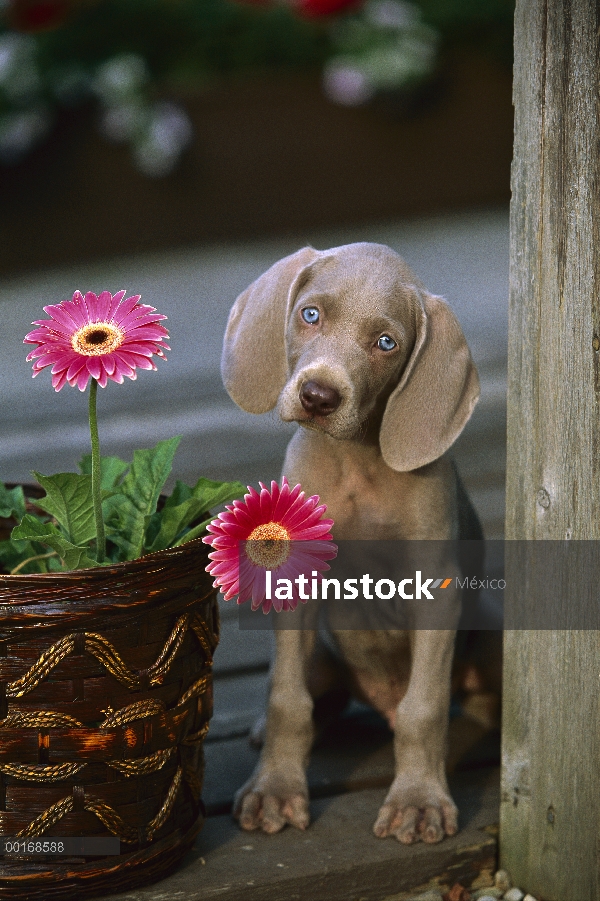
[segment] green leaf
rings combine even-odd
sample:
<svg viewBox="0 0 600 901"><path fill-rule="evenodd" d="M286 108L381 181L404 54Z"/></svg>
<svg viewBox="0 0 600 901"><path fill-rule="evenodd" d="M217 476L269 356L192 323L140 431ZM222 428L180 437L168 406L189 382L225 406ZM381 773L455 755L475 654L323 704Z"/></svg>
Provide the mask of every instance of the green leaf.
<svg viewBox="0 0 600 901"><path fill-rule="evenodd" d="M48 567L48 561L45 557L47 549L38 544L27 541L18 541L6 540L0 542L0 563L3 570L9 573L18 567L20 572L27 574L46 572ZM40 559L40 555L44 555L44 559Z"/></svg>
<svg viewBox="0 0 600 901"><path fill-rule="evenodd" d="M35 541L48 546L57 552L64 562L65 569L72 570L99 566L96 562L88 556L89 548L76 546L65 538L52 523L44 523L30 514L26 514L20 525L12 529L11 540Z"/></svg>
<svg viewBox="0 0 600 901"><path fill-rule="evenodd" d="M2 483L0 483L0 518L9 518L13 516L19 522L25 514L26 509L24 493L21 486L17 486L13 489L9 489Z"/></svg>
<svg viewBox="0 0 600 901"><path fill-rule="evenodd" d="M51 476L44 476L34 471L35 477L46 491L46 496L35 503L56 519L71 544L77 546L85 545L96 537L91 481L91 475L72 473L61 473Z"/></svg>
<svg viewBox="0 0 600 901"><path fill-rule="evenodd" d="M173 544L174 547L181 546L189 541L201 536L205 531L208 524L213 520L214 516L211 515L186 533Z"/></svg>
<svg viewBox="0 0 600 901"><path fill-rule="evenodd" d="M159 516L159 530L152 542L147 548L147 552L152 553L172 546L176 538L186 526L200 515L206 511L206 507L197 499L192 498L175 507L165 507Z"/></svg>
<svg viewBox="0 0 600 901"><path fill-rule="evenodd" d="M156 514L152 524L155 528L147 534L147 552L154 552L174 545L183 530L199 516L214 507L243 494L246 489L238 482L215 482L201 477L193 488L177 481L171 496L166 499L163 509ZM213 517L210 517L194 529L194 533L201 534ZM156 532L157 519L160 524Z"/></svg>
<svg viewBox="0 0 600 901"><path fill-rule="evenodd" d="M115 488L131 464L115 456L101 456L101 491L111 492ZM92 465L92 454L87 454L83 456L78 465L82 474L91 475Z"/></svg>
<svg viewBox="0 0 600 901"><path fill-rule="evenodd" d="M222 482L214 481L204 478L200 478L192 490L191 496L202 501L205 510L210 510L230 500L241 497L247 492L247 488L240 482Z"/></svg>
<svg viewBox="0 0 600 901"><path fill-rule="evenodd" d="M157 505L158 498L171 470L173 458L181 437L176 437L158 443L153 449L135 450L130 469L120 485L117 492L103 501L107 538L119 547L121 551L120 560L134 560L142 555L146 530Z"/></svg>
<svg viewBox="0 0 600 901"><path fill-rule="evenodd" d="M176 480L173 490L170 495L166 498L164 507L176 507L194 497L194 489L180 480Z"/></svg>

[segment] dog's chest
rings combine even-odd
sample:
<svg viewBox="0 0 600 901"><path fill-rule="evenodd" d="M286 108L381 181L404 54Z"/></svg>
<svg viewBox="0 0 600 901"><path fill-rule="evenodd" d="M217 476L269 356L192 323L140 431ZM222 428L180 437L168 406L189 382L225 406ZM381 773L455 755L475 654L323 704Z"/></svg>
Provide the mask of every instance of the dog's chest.
<svg viewBox="0 0 600 901"><path fill-rule="evenodd" d="M367 702L386 718L393 730L396 708L406 693L410 678L411 660L410 645L408 633L403 631L346 631L334 633L332 638L340 656L344 661L348 669L352 692L360 700Z"/></svg>
<svg viewBox="0 0 600 901"><path fill-rule="evenodd" d="M404 535L402 511L392 504L384 486L379 486L368 480L358 477L336 484L330 484L311 493L319 494L321 501L327 505L327 516L334 520L333 535L336 540L345 540L368 539L373 540L398 539Z"/></svg>
<svg viewBox="0 0 600 901"><path fill-rule="evenodd" d="M289 444L283 471L292 484L300 482L307 495L317 494L327 507L327 516L334 520L333 535L336 540L391 540L446 537L438 527L438 522L449 521L445 498L450 470L443 461L437 461L429 467L427 472L397 472L386 466L377 448L350 446L349 442L333 441L325 436L300 429Z"/></svg>

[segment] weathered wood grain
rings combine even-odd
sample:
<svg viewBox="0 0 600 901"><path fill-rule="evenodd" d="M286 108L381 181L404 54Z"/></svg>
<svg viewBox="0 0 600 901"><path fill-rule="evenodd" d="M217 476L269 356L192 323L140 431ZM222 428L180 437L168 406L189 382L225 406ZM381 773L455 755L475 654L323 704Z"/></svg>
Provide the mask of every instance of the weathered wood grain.
<svg viewBox="0 0 600 901"><path fill-rule="evenodd" d="M600 242L600 122L599 9L594 0L518 0L515 24L515 143L512 175L506 538L511 539L600 539ZM598 632L545 630L506 632L501 823L501 860L518 884L539 898L588 901L600 898L597 837L600 831L600 761L598 735ZM508 571L506 602L526 611L543 604L552 584L542 581L526 590ZM575 579L571 587L572 604L580 603L587 587Z"/></svg>

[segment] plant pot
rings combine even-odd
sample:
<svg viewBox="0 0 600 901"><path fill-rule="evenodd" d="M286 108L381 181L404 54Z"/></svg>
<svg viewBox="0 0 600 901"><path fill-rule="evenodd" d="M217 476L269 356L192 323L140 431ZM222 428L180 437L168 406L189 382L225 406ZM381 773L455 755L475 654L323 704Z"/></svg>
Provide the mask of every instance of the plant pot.
<svg viewBox="0 0 600 901"><path fill-rule="evenodd" d="M38 899L121 891L164 877L190 847L202 823L203 740L212 711L212 655L218 640L218 609L212 580L205 571L209 549L198 539L183 546L107 567L56 574L0 576L0 836L29 838L121 836L120 855L102 857L0 856L0 898Z"/></svg>

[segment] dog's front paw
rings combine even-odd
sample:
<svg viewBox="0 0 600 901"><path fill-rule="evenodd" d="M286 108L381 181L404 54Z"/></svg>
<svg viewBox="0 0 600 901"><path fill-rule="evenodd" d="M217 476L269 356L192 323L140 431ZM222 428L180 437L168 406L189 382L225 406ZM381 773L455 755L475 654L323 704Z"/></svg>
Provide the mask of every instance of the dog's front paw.
<svg viewBox="0 0 600 901"><path fill-rule="evenodd" d="M416 783L403 776L397 776L380 810L373 830L376 836L383 838L393 834L401 843L410 844L420 840L429 843L437 843L447 835L454 835L457 831L457 808L447 790L436 781L424 780Z"/></svg>
<svg viewBox="0 0 600 901"><path fill-rule="evenodd" d="M258 829L270 834L278 833L287 823L301 830L306 829L310 821L307 783L304 775L294 777L280 772L263 772L255 774L236 794L234 805L234 815L244 830L251 831Z"/></svg>

